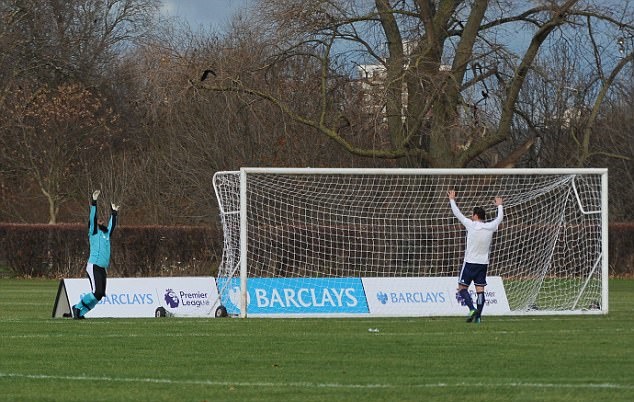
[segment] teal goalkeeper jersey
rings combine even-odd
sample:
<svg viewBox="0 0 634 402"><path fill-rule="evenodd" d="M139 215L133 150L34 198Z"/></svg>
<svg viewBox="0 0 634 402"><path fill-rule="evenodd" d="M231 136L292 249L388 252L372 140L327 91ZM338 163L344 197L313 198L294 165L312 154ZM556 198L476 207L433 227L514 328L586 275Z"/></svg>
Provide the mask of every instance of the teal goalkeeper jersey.
<svg viewBox="0 0 634 402"><path fill-rule="evenodd" d="M88 262L106 269L108 268L110 260L110 255L111 251L110 242L111 236L115 228L117 216L116 211L112 211L107 228L107 231L103 231L98 227L97 220L97 209L96 202L92 202L90 207L89 226L89 235L90 253Z"/></svg>

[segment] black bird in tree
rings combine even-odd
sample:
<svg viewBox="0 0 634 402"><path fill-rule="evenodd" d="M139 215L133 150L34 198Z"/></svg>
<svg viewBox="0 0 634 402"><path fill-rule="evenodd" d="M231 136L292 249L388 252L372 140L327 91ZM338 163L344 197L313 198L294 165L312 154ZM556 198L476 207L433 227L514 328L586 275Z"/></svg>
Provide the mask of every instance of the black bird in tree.
<svg viewBox="0 0 634 402"><path fill-rule="evenodd" d="M210 74L214 76L214 77L217 76L215 72L214 71L210 69L205 69L200 79L200 81L203 81L207 79L209 75Z"/></svg>

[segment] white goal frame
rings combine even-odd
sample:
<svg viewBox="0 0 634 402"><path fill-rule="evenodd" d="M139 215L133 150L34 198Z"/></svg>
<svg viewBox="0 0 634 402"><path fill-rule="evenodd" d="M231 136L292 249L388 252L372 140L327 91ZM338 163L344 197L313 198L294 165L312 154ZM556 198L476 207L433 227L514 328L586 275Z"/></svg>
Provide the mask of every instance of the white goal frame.
<svg viewBox="0 0 634 402"><path fill-rule="evenodd" d="M600 254L594 264L583 288L595 273L600 270L601 293L600 308L593 310L584 308L568 310L542 310L538 309L512 310L509 315L554 315L577 314L608 314L608 300L608 170L600 168L594 169L472 169L397 169L393 168L379 169L303 168L261 168L243 167L240 171L218 172L214 176L214 188L219 204L225 238L223 256L223 264L228 251L226 247L231 247L227 240L228 225L239 225L239 256L237 261L232 257L229 266L221 267L219 276L235 277L239 269L240 287L240 317L247 317L248 273L247 247L249 234L248 229L247 203L249 179L250 175L265 174L288 174L292 175L325 174L348 175L397 175L454 176L551 175L600 175L600 201L601 205L600 210L586 210L575 187L574 191L581 214L600 214ZM216 183L216 175L232 175L239 183L239 210L225 210L222 199L226 197ZM229 216L233 223L226 222ZM219 289L219 294L223 293L224 289Z"/></svg>

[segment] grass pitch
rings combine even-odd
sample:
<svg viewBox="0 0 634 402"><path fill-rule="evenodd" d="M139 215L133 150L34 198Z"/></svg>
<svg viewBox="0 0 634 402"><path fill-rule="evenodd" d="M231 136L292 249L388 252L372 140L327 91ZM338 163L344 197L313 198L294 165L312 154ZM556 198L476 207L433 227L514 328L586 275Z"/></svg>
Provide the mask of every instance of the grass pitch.
<svg viewBox="0 0 634 402"><path fill-rule="evenodd" d="M610 313L606 316L558 316L486 317L481 324L466 324L462 318L370 319L197 319L190 318L98 319L75 320L50 318L58 281L0 279L0 401L406 401L634 401L634 280L610 280Z"/></svg>

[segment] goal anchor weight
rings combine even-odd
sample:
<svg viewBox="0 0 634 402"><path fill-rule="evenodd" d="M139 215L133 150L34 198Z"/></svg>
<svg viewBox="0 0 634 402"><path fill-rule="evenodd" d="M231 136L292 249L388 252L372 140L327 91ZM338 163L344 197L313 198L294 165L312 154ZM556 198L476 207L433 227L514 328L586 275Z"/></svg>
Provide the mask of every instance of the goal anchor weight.
<svg viewBox="0 0 634 402"><path fill-rule="evenodd" d="M220 305L220 306L216 308L215 313L215 318L223 318L228 316L227 310L224 305Z"/></svg>
<svg viewBox="0 0 634 402"><path fill-rule="evenodd" d="M214 316L216 317L214 318L221 318L228 317L228 313L226 308L222 305L220 305L220 306L216 308ZM170 316L172 316L172 314L168 313L166 309L163 307L158 307L155 311L155 317L160 318Z"/></svg>

